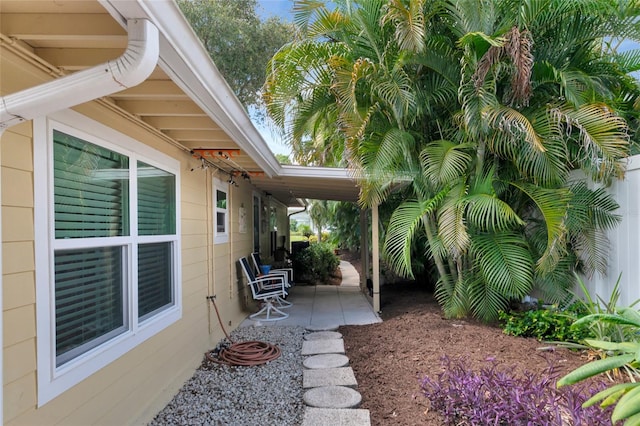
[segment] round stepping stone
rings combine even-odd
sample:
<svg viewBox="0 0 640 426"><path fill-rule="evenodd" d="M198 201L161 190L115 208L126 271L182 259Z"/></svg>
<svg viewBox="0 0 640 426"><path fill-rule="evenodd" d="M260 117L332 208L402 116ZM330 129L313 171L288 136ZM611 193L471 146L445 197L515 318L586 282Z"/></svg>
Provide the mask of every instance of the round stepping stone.
<svg viewBox="0 0 640 426"><path fill-rule="evenodd" d="M336 368L348 366L349 362L349 358L347 356L340 354L322 354L311 356L306 358L303 362L304 367L308 369L317 369Z"/></svg>
<svg viewBox="0 0 640 426"><path fill-rule="evenodd" d="M337 408L341 409L356 408L360 405L362 397L358 392L350 388L339 386L328 386L310 389L306 392L303 397L304 402L307 406L321 408Z"/></svg>
<svg viewBox="0 0 640 426"><path fill-rule="evenodd" d="M335 331L338 329L339 325L335 324L328 324L330 325L325 324L323 325L321 324L313 325L314 324L307 326L304 328L308 331L316 332L317 331Z"/></svg>
<svg viewBox="0 0 640 426"><path fill-rule="evenodd" d="M323 340L340 339L342 338L342 334L338 332L334 331L320 331L318 332L313 332L309 334L304 335L304 340L310 341L315 340Z"/></svg>

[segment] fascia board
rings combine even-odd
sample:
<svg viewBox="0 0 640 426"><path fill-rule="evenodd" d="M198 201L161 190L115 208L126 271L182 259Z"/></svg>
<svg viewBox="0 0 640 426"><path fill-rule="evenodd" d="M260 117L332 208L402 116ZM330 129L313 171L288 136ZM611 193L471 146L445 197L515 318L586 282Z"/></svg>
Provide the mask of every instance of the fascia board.
<svg viewBox="0 0 640 426"><path fill-rule="evenodd" d="M310 177L332 179L341 179L354 181L355 180L351 173L352 173L349 169L343 168L319 167L306 166L288 165L281 165L278 171L278 175L284 177Z"/></svg>
<svg viewBox="0 0 640 426"><path fill-rule="evenodd" d="M191 27L183 16L175 2L164 0L147 1L143 0L128 1L110 0L98 0L112 15L122 23L133 17L148 19L158 27L160 34L160 66L185 93L206 112L263 171L270 177L278 174L279 164L268 146L251 121L247 113L218 70Z"/></svg>

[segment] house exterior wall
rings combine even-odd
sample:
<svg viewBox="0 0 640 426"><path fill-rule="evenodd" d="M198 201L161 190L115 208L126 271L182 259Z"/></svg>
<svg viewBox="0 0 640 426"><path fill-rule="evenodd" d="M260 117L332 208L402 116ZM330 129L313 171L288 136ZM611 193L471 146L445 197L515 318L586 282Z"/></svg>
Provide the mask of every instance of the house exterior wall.
<svg viewBox="0 0 640 426"><path fill-rule="evenodd" d="M171 145L104 102L91 102L74 109L80 113L175 159L180 162L180 182L181 252L182 314L181 319L159 332L95 373L38 408L36 298L34 200L34 142L33 122L28 122L9 128L1 137L3 280L4 360L4 421L6 425L59 424L121 424L146 423L167 403L201 362L204 353L224 336L206 296L214 293L225 326L229 332L244 319L252 305L244 284L237 277L236 262L239 257L248 255L252 248L252 185L248 182L240 182L238 187L231 188L230 226L231 230L229 243L213 244L212 170L191 170L195 164L191 155ZM0 67L1 94L11 93L46 79L42 71L3 52ZM247 232L240 232L239 208L243 204L246 209Z"/></svg>
<svg viewBox="0 0 640 426"><path fill-rule="evenodd" d="M278 202L275 205L277 213L277 235L278 233L277 247L281 247L281 237L284 236L286 237L285 247L289 248L288 247L290 243L290 238L289 219L287 215L287 206L286 206Z"/></svg>
<svg viewBox="0 0 640 426"><path fill-rule="evenodd" d="M616 213L620 215L622 220L618 226L608 234L610 245L607 274L603 276L597 273L592 277L586 279L585 283L592 296L598 295L607 301L618 278L620 275L620 282L619 289L621 294L619 302L619 306L628 306L640 298L640 286L638 280L640 274L640 154L629 158L624 180L614 182L609 190L620 206Z"/></svg>

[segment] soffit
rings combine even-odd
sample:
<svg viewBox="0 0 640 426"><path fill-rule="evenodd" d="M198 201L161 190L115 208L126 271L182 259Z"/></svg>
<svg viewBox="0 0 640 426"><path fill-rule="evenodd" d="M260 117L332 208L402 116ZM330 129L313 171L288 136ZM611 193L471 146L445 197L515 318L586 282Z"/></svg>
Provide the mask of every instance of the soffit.
<svg viewBox="0 0 640 426"><path fill-rule="evenodd" d="M263 176L253 177L251 181L287 205L292 206L300 205L300 199L310 199L344 201L357 202L359 195L359 188L353 178L346 169L296 166L282 166L278 175L270 179Z"/></svg>
<svg viewBox="0 0 640 426"><path fill-rule="evenodd" d="M184 22L173 3L102 0L105 6L98 1L58 0L1 0L0 5L0 32L3 36L3 47L15 49L42 68L48 69L51 76L58 77L80 71L119 57L127 46L127 34L122 25L127 18L147 17L161 27L161 59L158 66L145 82L140 85L109 96L105 101L187 149L234 150L232 155L215 155L208 160L215 166L230 173L244 173L250 175L253 184L288 205L299 205L298 198L342 200L357 201L358 189L344 170L292 167L280 166L209 58Z"/></svg>

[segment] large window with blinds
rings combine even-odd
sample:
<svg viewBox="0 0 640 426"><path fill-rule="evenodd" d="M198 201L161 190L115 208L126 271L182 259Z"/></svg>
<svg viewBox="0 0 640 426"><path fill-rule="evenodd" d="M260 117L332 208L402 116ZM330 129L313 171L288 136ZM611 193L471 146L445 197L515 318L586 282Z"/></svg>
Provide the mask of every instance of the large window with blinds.
<svg viewBox="0 0 640 426"><path fill-rule="evenodd" d="M82 377L108 363L179 318L179 252L177 204L177 162L109 129L104 139L95 137L61 123L47 122L43 153L36 155L50 173L33 173L45 181L36 183L36 203L47 213L38 213L35 221L42 220L49 236L45 241L37 236L37 265L38 301L47 302L38 305L39 335L39 360L43 352L48 353L49 379L45 389L59 377L72 376ZM49 342L40 344L40 331ZM74 370L86 371L78 375Z"/></svg>

